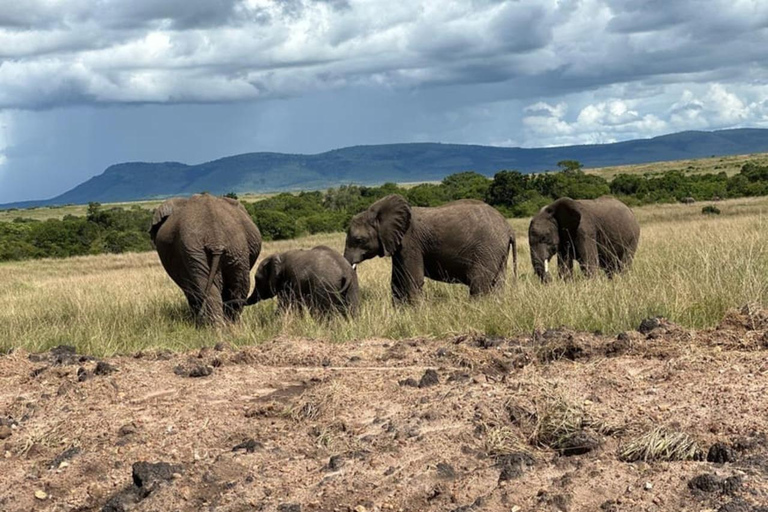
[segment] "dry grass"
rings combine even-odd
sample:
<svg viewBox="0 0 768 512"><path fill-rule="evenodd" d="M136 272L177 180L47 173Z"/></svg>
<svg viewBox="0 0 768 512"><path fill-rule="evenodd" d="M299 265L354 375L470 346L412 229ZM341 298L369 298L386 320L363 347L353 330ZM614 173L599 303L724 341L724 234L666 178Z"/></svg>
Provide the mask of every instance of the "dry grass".
<svg viewBox="0 0 768 512"><path fill-rule="evenodd" d="M768 153L763 153L723 156L695 159L658 162L643 164L616 166L599 168L585 169L586 173L597 175L609 180L619 174L658 174L673 170L683 171L690 174L703 174L724 172L730 176L738 173L744 163L751 161L761 165L768 164Z"/></svg>
<svg viewBox="0 0 768 512"><path fill-rule="evenodd" d="M700 449L695 441L687 434L664 428L658 427L635 439L621 448L619 455L620 460L628 462L672 461L691 460L700 453Z"/></svg>
<svg viewBox="0 0 768 512"><path fill-rule="evenodd" d="M572 441L575 436L583 431L585 420L585 412L581 406L561 395L544 395L540 403L536 404L536 422L530 438L531 444L554 449L561 449L572 445Z"/></svg>
<svg viewBox="0 0 768 512"><path fill-rule="evenodd" d="M643 229L633 271L614 279L577 280L541 285L532 273L527 241L527 219L511 220L519 238L520 276L516 283L510 273L503 293L470 301L466 287L427 281L423 301L411 307L393 307L389 285L390 259L373 259L358 266L363 303L357 319L334 318L323 322L299 313L277 315L272 300L247 309L240 324L220 329L196 329L189 319L183 296L164 272L155 253L96 256L0 264L0 350L23 347L37 352L62 343L75 345L82 352L98 355L132 352L148 348L191 349L225 340L238 345L258 343L282 335L343 341L356 339L443 336L472 332L500 335L527 333L536 328L566 325L578 330L617 332L637 327L641 319L658 314L689 328L714 327L726 310L749 302L768 303L768 198L722 201L720 216L701 216L701 204L640 207L635 211ZM293 248L326 244L341 251L345 236L334 234L265 244L263 256Z"/></svg>

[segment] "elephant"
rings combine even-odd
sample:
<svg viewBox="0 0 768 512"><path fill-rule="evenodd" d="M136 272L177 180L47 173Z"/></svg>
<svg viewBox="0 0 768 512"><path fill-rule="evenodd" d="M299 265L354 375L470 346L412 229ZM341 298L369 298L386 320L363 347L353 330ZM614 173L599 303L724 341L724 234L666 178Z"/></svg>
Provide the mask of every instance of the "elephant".
<svg viewBox="0 0 768 512"><path fill-rule="evenodd" d="M250 289L250 273L261 251L262 241L261 233L243 206L237 200L205 194L198 194L187 198L174 198L165 201L155 210L150 229L150 235L165 270L184 293L190 308L199 323L206 324L238 320L246 302Z"/></svg>
<svg viewBox="0 0 768 512"><path fill-rule="evenodd" d="M308 250L299 249L271 255L262 261L257 268L254 289L246 304L251 305L277 296L279 308L286 309L294 304L307 309L310 313L323 316L335 312L350 316L356 314L359 304L359 286L356 272L348 262L336 251L326 246L318 246Z"/></svg>
<svg viewBox="0 0 768 512"><path fill-rule="evenodd" d="M558 254L558 267L560 276L567 279L572 277L574 259L578 261L584 274L590 277L595 275L598 269L602 269L609 277L630 267L639 241L640 227L632 211L623 203L612 197L604 196L593 200L574 200L570 198L561 198L542 208L531 221L529 227L529 240L532 264L536 274L544 283L551 279L548 262L554 254Z"/></svg>
<svg viewBox="0 0 768 512"><path fill-rule="evenodd" d="M470 296L485 294L500 286L504 281L510 245L512 249L515 271L517 275L517 251L514 231L499 212L482 201L472 200L459 200L436 207L412 207L401 195L393 194L379 200L351 219L346 238L344 257L352 266L375 257L392 256L391 287L395 303L412 302L421 292L425 277L438 281L468 285Z"/></svg>

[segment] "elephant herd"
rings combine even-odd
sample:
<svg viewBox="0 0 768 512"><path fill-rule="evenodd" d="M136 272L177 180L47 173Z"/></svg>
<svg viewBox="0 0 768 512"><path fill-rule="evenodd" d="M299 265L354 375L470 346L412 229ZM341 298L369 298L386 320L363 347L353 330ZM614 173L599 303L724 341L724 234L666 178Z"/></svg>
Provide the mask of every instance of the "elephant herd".
<svg viewBox="0 0 768 512"><path fill-rule="evenodd" d="M351 219L343 255L325 246L273 254L263 260L256 270L254 290L250 293L250 273L262 249L261 233L238 200L204 194L166 200L154 212L150 234L164 268L175 283L181 288L196 319L203 323L237 320L245 306L276 297L280 310L297 305L320 315L336 312L353 316L358 309L360 298L356 266L367 259L390 256L392 260L391 288L395 302L412 302L420 293L425 279L468 285L471 296L489 293L503 285L510 248L512 248L514 273L517 277L517 245L514 231L500 212L479 200L459 200L437 207L413 207L400 195L388 195ZM615 198L603 197L595 200L559 199L541 209L530 222L529 239L532 265L537 276L544 282L550 281L549 261L556 253L560 277L570 278L576 260L586 276L593 276L601 269L610 277L630 266L639 241L639 225L630 209Z"/></svg>

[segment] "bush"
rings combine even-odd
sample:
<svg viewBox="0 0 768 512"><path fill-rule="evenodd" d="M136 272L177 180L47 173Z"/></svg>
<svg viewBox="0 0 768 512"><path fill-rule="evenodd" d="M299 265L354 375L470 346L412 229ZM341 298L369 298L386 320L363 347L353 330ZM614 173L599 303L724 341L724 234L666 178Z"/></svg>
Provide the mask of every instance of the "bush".
<svg viewBox="0 0 768 512"><path fill-rule="evenodd" d="M713 205L708 205L702 208L702 214L709 215L718 215L721 213L720 209Z"/></svg>

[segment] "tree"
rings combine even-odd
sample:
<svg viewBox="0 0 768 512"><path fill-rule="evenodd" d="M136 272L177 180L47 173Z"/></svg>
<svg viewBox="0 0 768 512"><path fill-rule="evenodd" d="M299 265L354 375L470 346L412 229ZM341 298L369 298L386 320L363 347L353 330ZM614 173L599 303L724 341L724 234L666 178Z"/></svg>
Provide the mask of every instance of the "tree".
<svg viewBox="0 0 768 512"><path fill-rule="evenodd" d="M582 172L582 165L579 161L575 160L562 160L557 163L557 165L564 174L577 174Z"/></svg>

